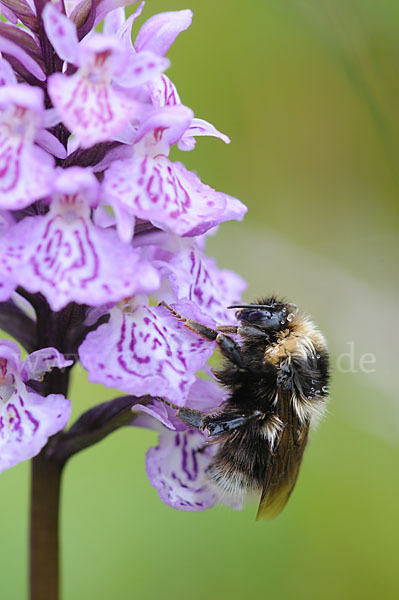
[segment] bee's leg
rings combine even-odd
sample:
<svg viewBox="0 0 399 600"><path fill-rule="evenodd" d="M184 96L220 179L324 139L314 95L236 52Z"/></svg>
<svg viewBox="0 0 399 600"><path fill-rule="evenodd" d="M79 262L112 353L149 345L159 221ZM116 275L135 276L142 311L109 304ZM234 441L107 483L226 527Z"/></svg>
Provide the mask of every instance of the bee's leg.
<svg viewBox="0 0 399 600"><path fill-rule="evenodd" d="M228 325L224 326L217 326L217 331L222 333L229 334L239 334L243 336L268 337L270 336L266 331L254 326L235 326Z"/></svg>
<svg viewBox="0 0 399 600"><path fill-rule="evenodd" d="M293 371L291 362L287 360L283 360L279 365L277 377L277 385L282 388L286 390L291 390L293 386Z"/></svg>
<svg viewBox="0 0 399 600"><path fill-rule="evenodd" d="M239 329L238 326L224 325L226 326L217 326L217 331L221 333L237 334Z"/></svg>
<svg viewBox="0 0 399 600"><path fill-rule="evenodd" d="M269 337L269 335L267 331L258 328L253 326L241 326L237 328L237 333L243 336L260 337Z"/></svg>
<svg viewBox="0 0 399 600"><path fill-rule="evenodd" d="M235 414L221 413L205 416L201 429L202 431L207 433L211 437L215 436L235 430L253 420L264 418L264 414L259 411L256 411L250 414L245 414L239 415Z"/></svg>
<svg viewBox="0 0 399 600"><path fill-rule="evenodd" d="M204 423L204 419L207 417L206 413L197 410L184 407L180 407L177 405L162 398L158 397L156 398L161 401L165 404L176 410L176 416L188 425L194 428L201 429Z"/></svg>
<svg viewBox="0 0 399 600"><path fill-rule="evenodd" d="M243 361L240 347L233 339L226 335L219 333L217 336L216 341L223 356L224 356L233 363L240 368L243 368L244 364Z"/></svg>
<svg viewBox="0 0 399 600"><path fill-rule="evenodd" d="M202 337L211 341L215 341L218 335L217 331L206 326L194 320L186 318L178 313L164 301L161 301L159 305L165 307L179 320L189 329L193 331Z"/></svg>
<svg viewBox="0 0 399 600"><path fill-rule="evenodd" d="M239 367L243 366L240 348L238 344L233 339L228 336L218 332L218 331L207 327L199 322L184 317L178 313L163 301L159 304L165 307L189 329L193 331L202 337L211 341L216 341L222 354L232 362Z"/></svg>
<svg viewBox="0 0 399 600"><path fill-rule="evenodd" d="M197 410L186 407L181 407L161 398L157 398L172 408L176 409L176 416L190 427L195 428L207 433L209 437L215 436L237 429L252 420L264 418L265 415L259 411L255 411L248 415L233 413L227 413L223 412L211 414L207 414Z"/></svg>
<svg viewBox="0 0 399 600"><path fill-rule="evenodd" d="M278 368L277 385L282 388L290 391L295 390L297 395L308 400L312 398L321 399L328 394L327 386L328 380L328 366L325 354L321 353L318 358L315 356L309 356L306 360L297 358L294 360L285 360L280 363Z"/></svg>

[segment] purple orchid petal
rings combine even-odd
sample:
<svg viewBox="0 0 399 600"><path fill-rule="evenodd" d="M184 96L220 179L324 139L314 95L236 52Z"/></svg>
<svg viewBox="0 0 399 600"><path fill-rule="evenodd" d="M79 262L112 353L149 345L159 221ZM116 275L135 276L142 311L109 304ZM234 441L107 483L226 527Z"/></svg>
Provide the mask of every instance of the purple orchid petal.
<svg viewBox="0 0 399 600"><path fill-rule="evenodd" d="M131 157L131 148L122 144L110 148L106 153L103 159L96 164L92 168L94 173L100 173L105 170L114 162L118 160L123 160Z"/></svg>
<svg viewBox="0 0 399 600"><path fill-rule="evenodd" d="M191 136L185 137L183 136L178 142L178 146L179 150L184 151L193 151L196 145L196 140L195 138Z"/></svg>
<svg viewBox="0 0 399 600"><path fill-rule="evenodd" d="M100 205L96 207L92 214L93 223L101 228L115 227L115 217L106 209L108 208L104 206Z"/></svg>
<svg viewBox="0 0 399 600"><path fill-rule="evenodd" d="M192 150L195 146L195 136L210 136L218 138L228 144L230 143L230 139L224 134L220 132L210 123L202 119L194 118L178 143L179 149L185 151Z"/></svg>
<svg viewBox="0 0 399 600"><path fill-rule="evenodd" d="M13 224L14 224L15 220L11 213L8 211L0 210L0 237L3 232L4 232Z"/></svg>
<svg viewBox="0 0 399 600"><path fill-rule="evenodd" d="M13 70L10 64L4 58L0 57L0 86L9 85L17 85L17 80Z"/></svg>
<svg viewBox="0 0 399 600"><path fill-rule="evenodd" d="M116 35L126 22L126 17L124 7L119 7L109 12L104 19L103 28L103 32L107 35Z"/></svg>
<svg viewBox="0 0 399 600"><path fill-rule="evenodd" d="M243 292L247 286L246 282L238 275L232 271L219 269L214 259L205 256L195 244L192 243L178 252L161 267L162 260L157 265L166 275L177 299L187 299L195 303L205 314L209 314L218 324L237 324L233 311L227 310L227 306L240 301Z"/></svg>
<svg viewBox="0 0 399 600"><path fill-rule="evenodd" d="M116 35L125 47L134 51L132 43L132 27L135 21L141 14L145 4L143 0L133 13L125 20L125 12L124 8L114 10L105 17L103 31L106 35Z"/></svg>
<svg viewBox="0 0 399 600"><path fill-rule="evenodd" d="M210 187L202 183L195 173L189 171L180 163L173 163L175 173L177 174L181 186L190 192L191 197L197 199L199 203L201 197L203 198L203 202L210 210L204 215L201 223L201 220L188 231L182 235L189 236L200 236L221 223L230 220L242 220L248 209L241 201L226 194L218 193ZM212 220L212 212L215 216ZM205 207L202 209L205 214Z"/></svg>
<svg viewBox="0 0 399 600"><path fill-rule="evenodd" d="M205 412L215 412L220 405L227 399L228 394L227 390L218 385L214 380L202 379L197 377L193 385L191 386L187 403L188 407Z"/></svg>
<svg viewBox="0 0 399 600"><path fill-rule="evenodd" d="M34 140L41 126L43 118L43 93L41 89L21 84L0 87L0 207L14 209L26 207L35 200L48 194L52 186L53 168L54 160L50 155L38 147L34 145Z"/></svg>
<svg viewBox="0 0 399 600"><path fill-rule="evenodd" d="M155 269L148 263L141 260L140 253L133 251L127 244L123 244L113 230L102 230L91 223L87 216L78 216L71 218L63 213L59 213L52 207L47 217L27 217L11 229L0 241L0 248L3 253L0 262L0 270L5 276L33 293L42 292L46 297L52 309L58 311L70 302L74 301L83 304L99 305L111 301L117 301L124 297L139 292L151 293L159 286L159 277Z"/></svg>
<svg viewBox="0 0 399 600"><path fill-rule="evenodd" d="M148 136L146 140L146 150L151 152L154 155L159 153L159 149L160 143L170 146L174 145L182 136L189 126L192 120L193 114L192 110L187 107L182 105L176 106L166 106L151 112L143 119L137 132L135 142L140 142L144 137Z"/></svg>
<svg viewBox="0 0 399 600"><path fill-rule="evenodd" d="M206 472L213 457L217 450L217 444L209 444L209 438L199 431L188 427L175 415L176 411L160 400L153 400L150 405L135 405L133 411L138 415L132 423L133 426L145 427L160 432L158 446L149 450L146 459L147 474L152 485L157 489L162 500L171 507L181 510L200 511L212 506L217 502L222 502L236 510L242 509L242 498L220 494L207 479ZM197 378L190 390L187 406L209 413L214 412L226 399L226 392L213 381Z"/></svg>
<svg viewBox="0 0 399 600"><path fill-rule="evenodd" d="M96 178L90 169L86 169L79 167L71 167L68 169L57 169L56 176L54 183L54 195L60 194L60 203L66 205L67 217L72 217L75 215L68 214L68 211L79 210L79 205L87 205L91 207L96 207L99 201L100 187ZM69 194L73 198L68 198ZM85 212L83 207L83 213Z"/></svg>
<svg viewBox="0 0 399 600"><path fill-rule="evenodd" d="M76 167L61 172L54 186L59 190L53 199L48 213L44 216L27 217L6 231L0 238L0 274L34 293L41 292L45 295L52 309L56 311L72 301L93 306L115 301L138 292L152 293L159 286L159 274L148 262L141 259L141 251L121 242L114 230L97 228L90 219L90 203L96 204L96 186L92 188L90 181L95 176Z"/></svg>
<svg viewBox="0 0 399 600"><path fill-rule="evenodd" d="M61 59L72 64L76 64L78 55L78 49L79 43L75 24L69 19L65 15L61 14L53 4L47 3L42 12L42 17L47 36L55 51Z"/></svg>
<svg viewBox="0 0 399 600"><path fill-rule="evenodd" d="M96 324L101 317L108 314L110 310L114 305L114 303L110 303L108 304L102 305L95 307L90 307L87 309L86 316L84 323L87 327L91 327Z"/></svg>
<svg viewBox="0 0 399 600"><path fill-rule="evenodd" d="M125 207L115 203L114 207L114 211L118 235L123 242L127 243L131 242L133 237L134 233L136 218L123 208Z"/></svg>
<svg viewBox="0 0 399 600"><path fill-rule="evenodd" d="M176 87L173 83L167 76L163 74L154 82L151 82L149 85L151 92L151 96L154 106L161 108L165 106L172 106L181 105L181 101Z"/></svg>
<svg viewBox="0 0 399 600"><path fill-rule="evenodd" d="M20 46L16 43L5 37L0 34L0 51L10 55L16 59L33 75L40 81L46 81L46 75L36 61Z"/></svg>
<svg viewBox="0 0 399 600"><path fill-rule="evenodd" d="M79 354L82 364L88 371L90 381L104 384L138 396L146 394L163 397L181 405L185 402L191 386L195 380L195 374L206 362L215 348L215 343L203 339L189 330L164 307L149 307L137 301L126 309L116 308L110 311L110 320L88 335L79 349ZM189 303L173 306L177 310L182 310L184 315L189 317L195 316L206 322L206 317L198 313Z"/></svg>
<svg viewBox="0 0 399 600"><path fill-rule="evenodd" d="M142 109L140 104L117 92L110 85L106 86L103 84L97 85L84 80L78 72L71 76L55 74L50 77L48 87L49 93L65 124L77 138L79 145L83 148L88 148L99 142L112 140L114 135L132 118L139 115Z"/></svg>
<svg viewBox="0 0 399 600"><path fill-rule="evenodd" d="M225 193L226 203L226 207L223 221L228 220L233 220L242 221L244 217L248 210L247 206L243 204L240 200Z"/></svg>
<svg viewBox="0 0 399 600"><path fill-rule="evenodd" d="M15 387L13 393L6 402L2 396L2 387L0 383L0 472L37 455L47 442L49 437L62 430L68 422L70 411L70 401L60 394L51 394L45 397L35 393Z"/></svg>
<svg viewBox="0 0 399 600"><path fill-rule="evenodd" d="M138 2L138 0L100 0L95 3L97 4L96 9L96 15L94 25L95 27L99 23L105 18L107 14L119 8L129 6Z"/></svg>
<svg viewBox="0 0 399 600"><path fill-rule="evenodd" d="M132 407L132 412L136 414L139 413L136 417L132 425L152 429L157 429L157 422L159 425L158 430L160 434L164 427L174 431L183 431L187 428L182 421L174 417L173 410L162 401L154 399L151 405L145 405L137 404Z"/></svg>
<svg viewBox="0 0 399 600"><path fill-rule="evenodd" d="M8 300L12 294L16 286L16 284L11 280L2 277L0 280L0 302ZM15 222L12 216L8 211L4 211L0 210L0 239L2 234L7 231L10 226Z"/></svg>
<svg viewBox="0 0 399 600"><path fill-rule="evenodd" d="M21 375L23 368L21 364L19 350L17 345L6 341L0 341L0 472L22 461L36 456L47 442L48 438L64 428L69 418L70 412L70 402L61 395L53 394L43 397L33 391L25 385Z"/></svg>
<svg viewBox="0 0 399 600"><path fill-rule="evenodd" d="M31 86L24 84L19 84L15 85L8 85L0 88L0 108L4 110L6 108L10 105L15 105L21 108L29 109L33 113L37 113L36 119L32 119L34 125L29 124L30 141L34 136L33 132L36 124L42 120L44 112L43 104L44 98L44 93L40 88Z"/></svg>
<svg viewBox="0 0 399 600"><path fill-rule="evenodd" d="M0 302L6 301L10 298L16 287L16 285L14 281L6 278L2 278L0 281Z"/></svg>
<svg viewBox="0 0 399 600"><path fill-rule="evenodd" d="M206 437L198 431L188 430L181 432L174 432L166 430L160 435L158 446L148 450L146 458L146 469L150 482L157 490L162 501L173 508L188 511L202 511L213 506L217 501L217 497L211 489L206 478L206 470L215 451L215 446L206 446Z"/></svg>
<svg viewBox="0 0 399 600"><path fill-rule="evenodd" d="M55 108L49 108L51 109L46 109L44 113L44 127L49 128L51 128L57 125L61 122L61 118L58 112Z"/></svg>
<svg viewBox="0 0 399 600"><path fill-rule="evenodd" d="M176 409L174 409L161 400L153 399L151 403L146 405L137 404L131 409L135 413L143 413L146 415L139 414L131 425L152 429L161 433L165 427L173 431L184 431L189 428L183 421L176 416ZM213 412L226 400L227 396L226 391L214 381L197 378L191 387L186 405L191 408L205 412Z"/></svg>
<svg viewBox="0 0 399 600"><path fill-rule="evenodd" d="M115 74L119 74L128 66L129 57L118 45L118 39L107 36L95 34L83 45L79 45L80 67L75 74L69 76L64 74L56 73L50 76L48 83L48 92L64 123L76 137L81 147L87 148L99 142L110 140L129 120L140 115L143 108L141 103L130 98L119 90L113 87L112 82Z"/></svg>
<svg viewBox="0 0 399 600"><path fill-rule="evenodd" d="M32 380L42 381L45 374L55 368L61 369L72 365L74 361L66 359L57 349L51 347L38 350L29 354L23 363L21 371L21 378L26 382Z"/></svg>
<svg viewBox="0 0 399 600"><path fill-rule="evenodd" d="M133 87L138 86L158 77L165 70L171 65L168 59L161 57L149 51L143 51L132 56L128 66L124 66L119 72L115 72L114 79L119 85L126 87Z"/></svg>
<svg viewBox="0 0 399 600"><path fill-rule="evenodd" d="M38 133L35 140L38 145L46 151L54 156L58 158L65 159L67 155L66 149L62 143L58 139L58 138L45 129L41 129Z"/></svg>
<svg viewBox="0 0 399 600"><path fill-rule="evenodd" d="M10 376L9 374L7 377L7 372L14 373L16 371L19 377L22 365L19 346L14 341L8 340L0 340L0 355L2 359L0 366L0 379L1 383L12 383L15 379L14 375Z"/></svg>
<svg viewBox="0 0 399 600"><path fill-rule="evenodd" d="M121 207L127 212L150 222L157 227L181 236L200 235L219 223L231 218L227 197L201 182L195 174L187 171L181 163L171 163L165 155L159 155L153 158L146 154L142 156L137 155L134 160L118 161L112 164L105 174L104 185L104 193L107 200L113 207Z"/></svg>
<svg viewBox="0 0 399 600"><path fill-rule="evenodd" d="M7 277L33 293L42 292L54 311L58 311L70 302L74 301L83 304L99 305L111 301L117 301L138 292L151 293L159 286L159 277L155 269L148 263L141 260L140 254L132 250L127 244L123 244L113 230L102 230L82 216L71 219L51 209L49 216L26 218L15 226L0 242L0 246L5 253L0 262L0 269Z"/></svg>
<svg viewBox="0 0 399 600"><path fill-rule="evenodd" d="M136 51L149 50L161 56L165 56L170 47L173 43L178 35L185 30L191 25L193 14L191 10L180 10L182 11L160 13L148 19L141 28L137 36L135 43Z"/></svg>
<svg viewBox="0 0 399 600"><path fill-rule="evenodd" d="M53 158L46 152L37 146L33 146L28 150L22 147L22 152L18 153L18 147L12 143L16 141L9 137L6 142L0 131L0 147L3 146L3 152L0 148L0 206L14 210L26 207L32 203L36 199L44 197L51 191L53 172ZM36 183L32 187L32 181Z"/></svg>

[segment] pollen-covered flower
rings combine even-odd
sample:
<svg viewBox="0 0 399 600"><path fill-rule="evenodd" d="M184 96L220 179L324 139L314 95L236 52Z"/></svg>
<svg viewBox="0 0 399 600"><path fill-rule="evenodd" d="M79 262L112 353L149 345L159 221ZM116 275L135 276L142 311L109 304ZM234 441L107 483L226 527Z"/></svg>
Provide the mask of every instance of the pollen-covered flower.
<svg viewBox="0 0 399 600"><path fill-rule="evenodd" d="M45 397L36 392L29 384L30 381L39 381L43 379L44 374L55 367L64 368L73 363L67 360L54 348L44 348L31 354L21 363L19 347L13 342L2 340L0 344L0 472L38 454L47 441L49 437L60 431L65 427L70 415L70 401L60 394L51 394Z"/></svg>

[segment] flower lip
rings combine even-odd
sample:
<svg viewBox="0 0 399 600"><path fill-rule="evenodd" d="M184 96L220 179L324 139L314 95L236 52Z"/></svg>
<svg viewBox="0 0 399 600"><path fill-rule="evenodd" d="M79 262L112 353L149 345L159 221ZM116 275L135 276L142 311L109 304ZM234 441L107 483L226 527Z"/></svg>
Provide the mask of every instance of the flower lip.
<svg viewBox="0 0 399 600"><path fill-rule="evenodd" d="M0 340L0 472L22 461L36 456L47 442L50 437L64 428L69 418L71 408L70 401L60 394L51 394L45 397L35 392L31 386L26 384L32 379L41 380L44 374L55 367L61 368L71 365L71 361L66 359L54 348L44 348L32 353L21 363L19 347L13 341Z"/></svg>

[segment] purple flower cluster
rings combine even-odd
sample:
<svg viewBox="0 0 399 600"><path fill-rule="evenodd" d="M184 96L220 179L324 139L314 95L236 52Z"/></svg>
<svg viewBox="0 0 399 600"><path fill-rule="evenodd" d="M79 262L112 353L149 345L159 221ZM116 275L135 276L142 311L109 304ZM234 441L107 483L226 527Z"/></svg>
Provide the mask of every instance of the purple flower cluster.
<svg viewBox="0 0 399 600"><path fill-rule="evenodd" d="M178 35L191 25L192 13L188 10L158 14L144 23L132 44L132 26L143 10L143 1L127 20L123 6L133 2L99 0L49 3L37 0L10 0L0 6L9 23L0 23L0 312L13 317L0 319L0 324L31 352L22 364L15 343L0 342L0 471L38 453L51 436L65 428L70 408L65 386L54 395L54 385L46 384L52 367L68 371L73 363L62 356L78 355L91 380L136 396L161 397L180 406L187 405L207 410L223 402L223 391L212 382L197 378L216 346L188 329L158 302L165 300L183 315L211 326L232 322L225 306L239 300L246 283L235 273L221 269L204 252L206 234L227 219L241 220L247 210L241 202L208 186L181 163L169 160L171 146L187 152L195 147L196 136L214 136L229 144L229 139L208 122L195 117L191 109L182 104L174 83L163 73L170 65L165 55ZM201 511L217 501L206 481L205 470L213 451L202 434L188 429L161 400L136 404L134 425L160 428L159 445L147 454L147 472L163 501L176 508ZM103 20L103 34L93 28Z"/></svg>

